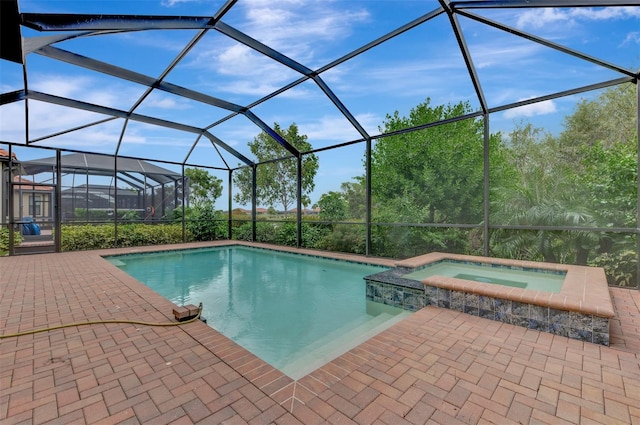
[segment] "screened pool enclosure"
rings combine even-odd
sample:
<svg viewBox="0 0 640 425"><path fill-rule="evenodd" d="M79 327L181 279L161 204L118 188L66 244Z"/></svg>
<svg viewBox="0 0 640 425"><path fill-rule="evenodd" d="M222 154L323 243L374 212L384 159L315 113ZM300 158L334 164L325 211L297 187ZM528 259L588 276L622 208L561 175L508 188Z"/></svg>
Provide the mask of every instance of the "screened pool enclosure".
<svg viewBox="0 0 640 425"><path fill-rule="evenodd" d="M43 2L2 0L0 136L1 185L0 255L220 239L238 239L394 258L404 258L435 251L603 266L611 285L638 287L640 244L638 186L638 81L640 66L640 1L507 0L485 1L267 2L251 1Z"/></svg>

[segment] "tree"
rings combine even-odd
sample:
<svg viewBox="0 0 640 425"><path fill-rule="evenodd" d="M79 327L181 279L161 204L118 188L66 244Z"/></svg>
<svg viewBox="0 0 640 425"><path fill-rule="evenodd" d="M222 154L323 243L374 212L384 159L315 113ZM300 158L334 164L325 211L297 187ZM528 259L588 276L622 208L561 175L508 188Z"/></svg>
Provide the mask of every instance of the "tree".
<svg viewBox="0 0 640 425"><path fill-rule="evenodd" d="M334 191L330 191L321 195L321 196L316 206L321 209L319 214L321 219L329 221L340 221L346 219L348 214L348 205L342 194Z"/></svg>
<svg viewBox="0 0 640 425"><path fill-rule="evenodd" d="M637 227L637 152L638 136L637 129L638 109L635 85L628 83L612 87L602 92L598 98L588 101L584 100L579 103L574 113L565 119L565 128L560 138L561 142L572 146L577 158L570 170L576 185L585 190L585 198L593 208L599 227Z"/></svg>
<svg viewBox="0 0 640 425"><path fill-rule="evenodd" d="M217 237L225 234L225 229L221 220L219 220L214 209L214 205L217 198L221 196L222 192L222 180L212 175L206 170L198 168L187 168L185 171L185 176L188 180L188 188L190 207L185 209L186 228L196 241L204 241L213 240ZM179 208L174 211L174 220L182 220L182 212Z"/></svg>
<svg viewBox="0 0 640 425"><path fill-rule="evenodd" d="M378 139L372 150L372 197L376 211L390 217L396 217L397 221L409 221L419 223L480 223L483 219L484 162L483 123L477 119L467 119L404 134ZM468 103L443 105L432 107L429 99L412 109L408 117L401 117L398 112L387 116L381 131L391 133L408 128L462 116L473 111ZM490 136L490 151L495 165L493 179L500 182L504 151L499 134Z"/></svg>
<svg viewBox="0 0 640 425"><path fill-rule="evenodd" d="M577 183L585 189L588 202L593 206L594 214L600 227L636 227L637 203L637 161L636 140L631 140L626 143L618 143L606 148L603 142L599 142L584 150L582 165L585 172L575 176Z"/></svg>
<svg viewBox="0 0 640 425"><path fill-rule="evenodd" d="M637 148L638 144L637 122L638 110L635 84L627 83L604 90L596 100L581 102L573 115L567 117L565 129L561 137L567 143L573 142L580 163L571 170L576 186L583 190L585 200L591 206L596 225L605 228L610 227L637 228L638 166ZM595 255L589 261L590 265L604 267L610 284L626 286L634 286L638 283L636 250L637 246L637 237L630 233L612 233L598 233L599 241L591 247ZM590 121L583 117L591 117Z"/></svg>
<svg viewBox="0 0 640 425"><path fill-rule="evenodd" d="M565 128L560 137L561 142L570 145L576 154L576 159L570 170L570 175L576 187L580 188L586 203L590 205L597 227L611 227L637 228L638 162L637 152L638 140L637 125L638 111L636 85L630 83L626 83L604 90L597 98L588 101L584 100L579 103L574 113L565 119ZM618 234L602 233L597 248L598 253L611 255L615 258L630 249L635 249L634 238Z"/></svg>
<svg viewBox="0 0 640 425"><path fill-rule="evenodd" d="M636 227L637 203L637 106L635 87L629 83L605 90L594 100L583 100L578 103L574 112L565 118L564 128L560 136L554 137L523 122L510 134L511 161L517 168L520 177L510 186L495 187L492 193L492 224L505 224L529 226L586 227ZM537 230L515 231L501 229L492 233L492 249L499 255L526 259L579 264L606 265L618 260L623 264L626 253L634 246L632 238L624 234L596 232L586 230L560 231ZM636 272L633 266L627 273L616 271L618 281L626 281Z"/></svg>
<svg viewBox="0 0 640 425"><path fill-rule="evenodd" d="M262 132L249 143L249 148L255 157L258 164L256 178L257 183L256 194L256 203L265 204L271 207L277 204L282 205L285 214L296 200L297 188L297 159L292 157L288 151L266 133ZM309 194L315 187L314 179L319 166L318 159L315 154L304 154L302 161L302 196L301 203L305 206L310 204ZM239 191L234 197L235 201L244 204L251 201L252 193L252 169L245 167L234 173L234 182ZM274 130L290 144L301 152L309 151L312 147L307 140L307 136L298 133L298 128L295 123L291 124L288 129L283 130L278 123L274 123Z"/></svg>
<svg viewBox="0 0 640 425"><path fill-rule="evenodd" d="M584 172L583 165L584 153L598 143L606 150L621 142L625 143L632 140L637 140L637 101L635 84L625 83L605 90L597 97L593 99L582 99L577 105L573 113L565 118L563 131L557 139L555 149L557 158L561 158L572 168L576 174Z"/></svg>
<svg viewBox="0 0 640 425"><path fill-rule="evenodd" d="M364 219L366 214L366 186L363 177L356 177L354 182L343 182L341 185L341 189L343 193L343 197L346 201L348 206L348 217L354 219Z"/></svg>
<svg viewBox="0 0 640 425"><path fill-rule="evenodd" d="M189 199L194 207L213 206L217 198L221 196L222 192L222 180L212 175L207 170L196 168L187 168L185 171L185 175L188 179L189 185Z"/></svg>
<svg viewBox="0 0 640 425"><path fill-rule="evenodd" d="M565 158L557 156L557 140L542 129L533 127L530 123L520 123L509 135L511 152L510 159L518 172L518 177L507 184L493 188L491 202L491 223L501 225L570 227L575 226L594 226L593 216L589 207L584 201L583 191L578 188L570 177L571 167ZM552 262L568 262L580 264L586 264L590 248L597 239L592 233L583 231L561 232L544 230L512 230L498 229L492 233L492 249L498 256Z"/></svg>
<svg viewBox="0 0 640 425"><path fill-rule="evenodd" d="M476 224L483 222L484 178L484 125L481 119L456 120L449 123L378 139L372 149L372 188L372 216L374 222L399 223ZM372 247L377 256L406 257L434 250L445 250L455 252L469 252L474 249L471 232L455 228L433 228L394 226L375 226L372 230ZM472 112L470 105L462 102L452 105L431 106L429 98L423 103L413 108L407 117L402 117L397 111L392 115L387 115L380 132L392 134L410 128L460 117ZM489 144L492 183L499 184L506 178L510 166L506 160L506 150L499 133L490 135Z"/></svg>
<svg viewBox="0 0 640 425"><path fill-rule="evenodd" d="M626 83L615 86L604 91L596 98L592 100L581 99L573 113L565 118L564 129L560 138L562 145L582 148L586 146L592 146L597 142L602 143L605 149L621 142L626 142L637 138L637 126L638 112L636 86L631 83Z"/></svg>

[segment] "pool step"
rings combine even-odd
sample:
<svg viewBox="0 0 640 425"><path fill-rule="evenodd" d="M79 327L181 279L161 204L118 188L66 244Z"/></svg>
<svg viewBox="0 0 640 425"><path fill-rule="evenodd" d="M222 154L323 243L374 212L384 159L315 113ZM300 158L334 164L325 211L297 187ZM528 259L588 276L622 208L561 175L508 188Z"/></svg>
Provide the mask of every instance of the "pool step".
<svg viewBox="0 0 640 425"><path fill-rule="evenodd" d="M408 316L412 312L402 312L396 315L384 312L382 312L374 318L354 323L350 323L336 330L327 336L303 348L305 355L298 360L290 363L279 369L293 379L299 379L330 361L355 347Z"/></svg>
<svg viewBox="0 0 640 425"><path fill-rule="evenodd" d="M344 341L348 341L352 338L361 335L369 334L371 329L374 329L394 317L393 315L386 313L382 313L373 318L370 317L349 323L334 331L322 338L306 346L303 350L306 352L314 352L325 347L333 345L338 345Z"/></svg>

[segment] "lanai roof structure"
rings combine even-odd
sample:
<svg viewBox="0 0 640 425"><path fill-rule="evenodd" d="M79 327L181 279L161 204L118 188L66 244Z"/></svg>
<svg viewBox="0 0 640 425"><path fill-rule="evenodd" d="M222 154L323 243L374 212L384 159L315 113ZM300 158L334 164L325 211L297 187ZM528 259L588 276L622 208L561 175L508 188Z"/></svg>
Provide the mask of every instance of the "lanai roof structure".
<svg viewBox="0 0 640 425"><path fill-rule="evenodd" d="M78 3L78 10L36 10L28 1L2 1L2 59L25 67L22 87L13 87L4 80L1 102L6 118L8 105L18 105L26 112L23 137L15 138L15 133L3 131L2 140L36 146L66 146L72 139L76 150L126 155L136 123L146 128L170 129L181 149L172 149L165 155L149 152L149 156L180 163L199 162L194 152L207 145L215 158L204 164L227 169L254 163L249 150L227 135L229 125L266 132L296 157L301 153L273 130L270 104L285 103L288 108L302 108L311 115L314 102L332 107L331 122L344 130L340 143L371 140L382 136L367 118L367 111L351 106L358 79L364 83L358 96L370 95L372 103L386 101L371 89L372 77L382 84L399 83L393 79L420 76L426 81L411 80L419 99L440 97L434 86L438 79L459 80L459 93L449 93L449 100L469 100L477 116L529 105L626 81L636 82L638 77L636 44L630 43L625 47L629 54L622 62L590 54L579 38L559 41L514 26L513 16L537 9L599 7L618 9L638 7L638 1L501 0L497 1L427 1L398 4L388 1L389 17L368 16L358 2L342 3L344 18L326 15L325 31L305 27L305 18L297 15L298 22L286 22L287 9L279 5L272 15L267 8L255 7L256 16L242 22L241 13L247 13L247 4L240 1L212 2L204 6L193 2L179 12L194 11L185 15L172 15L169 7L163 15L144 14L144 1L133 8L129 2L117 3L108 9L96 2ZM554 79L567 79L565 91L541 93L546 85L538 83L531 91L539 94L526 99L498 98L488 87L497 76L507 85L518 81L538 79L540 70L528 69L526 61L517 65L518 51L523 45L555 51L559 55L575 58L576 68L546 69ZM87 98L81 90L49 90L40 82L47 65L62 65L57 72L83 70L88 77L100 76L106 84L112 84L121 94L105 100ZM84 118L67 125L49 125L44 129L37 113L46 104L63 113L74 112ZM487 49L509 49L500 59L503 75L491 75L483 61ZM270 19L276 19L281 28L290 27L302 32L298 40L281 40L276 33L262 32ZM393 66L413 62L420 56L434 65L403 77L391 72ZM120 129L108 146L78 139L101 128ZM330 32L348 34L351 51L329 51L333 42ZM386 48L401 49L393 63L378 63L371 54ZM202 68L207 57L216 66L224 65L214 54L238 55L228 68ZM165 51L150 64L136 60L136 50ZM420 45L402 45L404 34L421 31L425 41ZM194 112L180 118L157 106L161 102ZM434 46L428 43L433 31L449 35L444 45ZM495 38L495 44L477 44L479 30ZM120 52L117 58L105 58L106 43ZM309 43L323 54L314 56L300 45ZM583 73L590 68L595 77L585 79ZM252 80L244 92L240 87L248 77ZM328 147L311 141L315 150ZM378 67L379 75L364 70ZM314 5L306 5L310 13L315 13ZM354 79L340 80L348 72ZM226 46L216 52L212 45ZM329 114L328 109L318 109L318 113ZM386 105L390 112L396 105ZM162 45L171 41L171 48Z"/></svg>
<svg viewBox="0 0 640 425"><path fill-rule="evenodd" d="M241 167L254 167L258 161L247 143L263 131L299 160L307 153L322 153L326 159L320 174L350 178L359 173L370 178L370 146L383 138L470 119L484 120L486 147L490 132L503 131L521 117L555 117L554 127L560 127L559 116L570 113L575 97L624 83L637 84L639 74L637 32L622 26L603 26L604 21L638 22L639 0L500 0L376 2L374 8L364 2L265 3L260 1L188 2L179 1L34 3L27 0L2 0L2 93L0 97L0 141L10 148L60 149L74 153L98 153L181 166L199 166L229 174ZM394 111L404 114L427 98L434 106L466 102L470 108L455 117L383 132L381 124ZM274 129L277 122L296 123L313 148L302 153ZM317 178L318 190L337 190L339 182L329 187L329 178ZM485 173L485 226L488 226L488 168ZM294 208L303 211L300 187ZM371 198L368 194L366 210L370 214ZM573 98L568 107L560 99Z"/></svg>
<svg viewBox="0 0 640 425"><path fill-rule="evenodd" d="M133 173L143 175L157 184L163 184L174 183L182 179L182 175L163 168L143 160L119 157L114 165L113 157L102 155L82 153L74 153L62 156L61 172L65 173L84 174L107 176L113 176L115 168L120 175L126 178L131 178ZM56 167L56 157L50 157L29 161L19 163L26 174L38 174L42 172L49 172Z"/></svg>

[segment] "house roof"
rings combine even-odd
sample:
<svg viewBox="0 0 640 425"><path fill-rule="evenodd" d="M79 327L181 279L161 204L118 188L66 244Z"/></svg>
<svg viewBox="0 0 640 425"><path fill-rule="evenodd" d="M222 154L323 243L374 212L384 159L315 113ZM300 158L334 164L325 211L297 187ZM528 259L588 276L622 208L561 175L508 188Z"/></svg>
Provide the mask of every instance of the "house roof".
<svg viewBox="0 0 640 425"><path fill-rule="evenodd" d="M4 149L0 149L0 160L7 160L9 156L9 152L8 151ZM11 156L13 159L17 159L15 152L12 152Z"/></svg>
<svg viewBox="0 0 640 425"><path fill-rule="evenodd" d="M53 187L49 185L45 185L39 184L27 179L20 176L14 176L12 180L16 183L22 183L14 187L14 189L29 190L38 191L49 192L53 191Z"/></svg>

